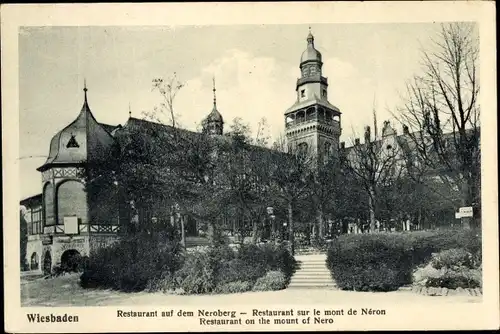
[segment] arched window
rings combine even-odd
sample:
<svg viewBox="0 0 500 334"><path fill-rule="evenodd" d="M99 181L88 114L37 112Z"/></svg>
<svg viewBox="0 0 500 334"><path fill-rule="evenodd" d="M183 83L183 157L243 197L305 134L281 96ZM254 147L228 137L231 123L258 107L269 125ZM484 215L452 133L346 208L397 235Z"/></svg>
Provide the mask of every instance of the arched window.
<svg viewBox="0 0 500 334"><path fill-rule="evenodd" d="M86 223L87 211L87 202L85 189L83 183L73 180L69 180L60 184L57 189L57 206L58 210L57 214L58 218L58 224L64 224L64 216L75 216L83 220L83 223Z"/></svg>
<svg viewBox="0 0 500 334"><path fill-rule="evenodd" d="M302 109L301 111L297 112L296 117L296 121L297 123L301 123L304 122L305 118L305 113Z"/></svg>
<svg viewBox="0 0 500 334"><path fill-rule="evenodd" d="M316 109L313 107L307 109L306 117L306 121L312 120L316 119Z"/></svg>
<svg viewBox="0 0 500 334"><path fill-rule="evenodd" d="M303 142L299 144L298 145L298 153L301 155L306 155L308 152L308 144L304 142Z"/></svg>
<svg viewBox="0 0 500 334"><path fill-rule="evenodd" d="M325 113L325 121L328 123L332 122L333 118L332 112L330 110L326 110Z"/></svg>
<svg viewBox="0 0 500 334"><path fill-rule="evenodd" d="M44 225L54 225L55 223L54 204L54 189L52 184L51 183L47 183L44 187L43 191L44 213Z"/></svg>
<svg viewBox="0 0 500 334"><path fill-rule="evenodd" d="M38 256L36 252L35 252L31 255L30 264L30 270L38 270L39 268L39 263Z"/></svg>

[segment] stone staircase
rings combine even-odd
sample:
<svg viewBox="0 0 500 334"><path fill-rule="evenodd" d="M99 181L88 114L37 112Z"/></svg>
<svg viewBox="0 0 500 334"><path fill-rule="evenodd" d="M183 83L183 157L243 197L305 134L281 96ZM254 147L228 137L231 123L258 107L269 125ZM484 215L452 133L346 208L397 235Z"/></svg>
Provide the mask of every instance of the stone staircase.
<svg viewBox="0 0 500 334"><path fill-rule="evenodd" d="M299 267L292 277L288 289L295 289L320 288L329 289L336 289L336 285L331 276L329 271L326 266L326 254L312 254L310 255L299 255L295 257L298 262Z"/></svg>

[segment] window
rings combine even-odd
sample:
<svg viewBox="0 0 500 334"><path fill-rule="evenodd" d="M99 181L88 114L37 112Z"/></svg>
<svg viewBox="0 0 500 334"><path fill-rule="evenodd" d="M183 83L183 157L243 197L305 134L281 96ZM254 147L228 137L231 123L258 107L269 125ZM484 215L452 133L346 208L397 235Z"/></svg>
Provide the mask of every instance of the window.
<svg viewBox="0 0 500 334"><path fill-rule="evenodd" d="M305 96L305 89L301 90L301 97L304 98Z"/></svg>
<svg viewBox="0 0 500 334"><path fill-rule="evenodd" d="M323 89L322 92L322 96L326 98L327 94L327 93L326 89Z"/></svg>
<svg viewBox="0 0 500 334"><path fill-rule="evenodd" d="M298 152L300 155L304 155L305 156L307 154L308 150L308 144L304 142L303 142L298 145Z"/></svg>
<svg viewBox="0 0 500 334"><path fill-rule="evenodd" d="M387 145L386 149L387 147L387 150L391 150L393 148L392 145L388 144L390 145Z"/></svg>
<svg viewBox="0 0 500 334"><path fill-rule="evenodd" d="M79 146L79 145L76 140L74 135L72 134L71 133L71 137L69 141L68 142L66 147L69 148L78 148Z"/></svg>
<svg viewBox="0 0 500 334"><path fill-rule="evenodd" d="M34 252L31 257L30 265L30 269L33 270L37 270L39 269L39 265L38 256L36 252Z"/></svg>

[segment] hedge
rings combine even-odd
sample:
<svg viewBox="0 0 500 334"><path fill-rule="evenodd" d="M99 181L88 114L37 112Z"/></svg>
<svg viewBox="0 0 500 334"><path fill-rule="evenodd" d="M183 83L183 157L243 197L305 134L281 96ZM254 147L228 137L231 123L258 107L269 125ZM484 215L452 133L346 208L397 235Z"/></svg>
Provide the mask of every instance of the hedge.
<svg viewBox="0 0 500 334"><path fill-rule="evenodd" d="M143 234L139 234L126 238L124 238L108 247L100 249L92 253L80 278L80 285L85 288L108 288L127 292L142 291L147 287L150 280L157 280L169 272L173 272L179 269L182 262L182 258L180 244L172 239L165 232L153 235Z"/></svg>
<svg viewBox="0 0 500 334"><path fill-rule="evenodd" d="M470 230L439 230L437 231L427 231L392 233L354 234L343 235L330 245L327 255L327 266L338 287L344 290L369 291L387 291L396 290L400 287L412 283L412 274L418 266L431 260L432 254L449 249L463 249L481 259L481 237L477 232Z"/></svg>
<svg viewBox="0 0 500 334"><path fill-rule="evenodd" d="M268 282L275 279L273 274L261 283L259 289L274 289L278 285L282 288L288 283L297 265L295 260L284 247L271 244L260 245L244 244L235 251L227 246L212 246L205 252L194 252L186 255L185 261L181 268L172 275L164 275L164 281L150 283L151 286L163 287L162 290L174 291L181 288L184 293L191 294L222 293L242 292L250 290L259 280L272 272L280 272L281 278L277 279L278 283Z"/></svg>

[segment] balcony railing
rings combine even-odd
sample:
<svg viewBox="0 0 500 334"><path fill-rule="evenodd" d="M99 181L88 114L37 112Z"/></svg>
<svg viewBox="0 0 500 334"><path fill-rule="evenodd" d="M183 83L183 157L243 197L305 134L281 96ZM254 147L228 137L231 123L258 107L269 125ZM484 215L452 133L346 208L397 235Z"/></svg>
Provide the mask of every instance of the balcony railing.
<svg viewBox="0 0 500 334"><path fill-rule="evenodd" d="M78 234L95 233L120 233L120 225L100 224L79 224L78 229ZM64 225L55 225L51 226L44 226L44 234L49 234L62 235L66 234L65 231Z"/></svg>
<svg viewBox="0 0 500 334"><path fill-rule="evenodd" d="M287 129L289 128L308 124L318 122L324 125L330 126L334 128L335 130L339 130L340 129L340 125L338 121L333 120L329 121L327 121L323 119L315 117L316 118L305 119L293 120L286 123L285 126Z"/></svg>

